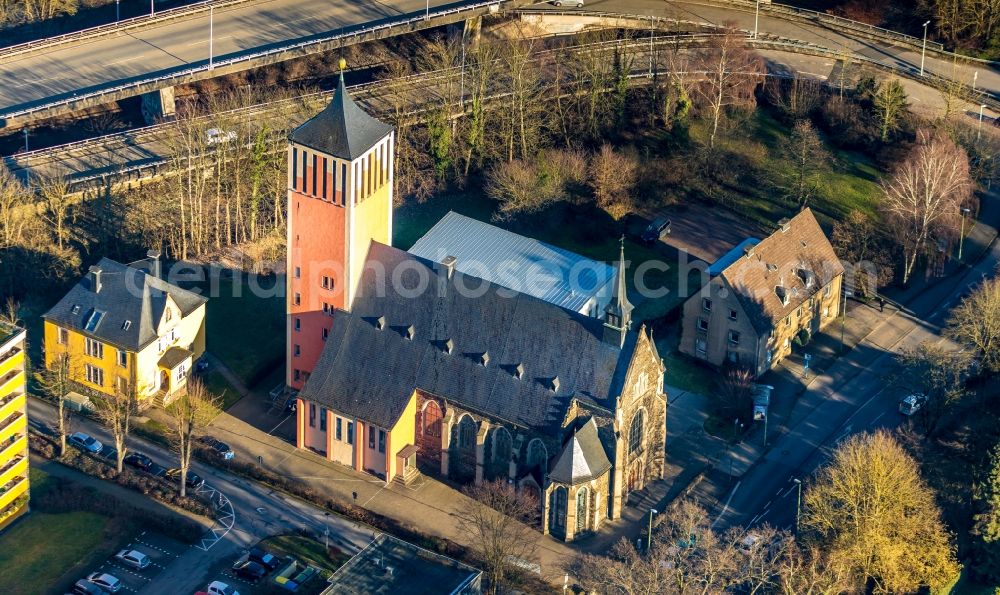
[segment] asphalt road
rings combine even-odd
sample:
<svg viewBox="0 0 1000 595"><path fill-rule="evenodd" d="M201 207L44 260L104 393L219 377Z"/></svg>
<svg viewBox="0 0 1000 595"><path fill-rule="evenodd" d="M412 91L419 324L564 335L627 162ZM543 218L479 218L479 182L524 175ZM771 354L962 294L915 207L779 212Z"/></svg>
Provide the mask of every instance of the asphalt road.
<svg viewBox="0 0 1000 595"><path fill-rule="evenodd" d="M909 392L905 379L890 383L892 379L899 378L895 355L903 349L916 347L925 342L942 342L941 331L948 314L966 288L979 282L986 276L994 276L1000 257L1000 242L994 241L990 249L978 263L959 276L945 280L921 294L902 312L880 325L856 348L828 369L825 374L816 378L799 400L789 419L788 430L773 442L763 458L745 474L721 504L716 521L719 528L736 525L750 526L763 523L779 527L794 526L797 497L796 477L807 482L809 474L827 460L829 454L839 441L855 433L895 427L906 420L898 413L898 401ZM998 206L994 201L983 207L983 219L996 226Z"/></svg>
<svg viewBox="0 0 1000 595"><path fill-rule="evenodd" d="M209 47L209 17L202 14L189 19L174 21L118 36L67 44L11 59L0 65L0 110L9 110L131 81L208 62ZM263 0L215 12L213 54L218 60L310 37L419 10L428 4L419 0L386 0L378 3L356 0ZM814 43L832 50L854 52L890 66L919 70L921 52L857 38L848 33L835 31L820 24L794 22L771 16L764 9L757 25L760 32ZM696 2L664 2L660 0L598 0L586 3L588 10L655 15L718 25L733 23L744 30L754 30L754 13L734 7L700 5ZM995 68L954 66L951 60L929 55L926 61L926 71L967 81L995 93L1000 92L1000 73ZM429 2L430 7L446 4L438 0Z"/></svg>
<svg viewBox="0 0 1000 595"><path fill-rule="evenodd" d="M206 480L213 502L223 504L217 523L202 541L183 552L142 591L144 595L174 595L194 592L205 587L213 580L226 580L220 573L246 549L265 537L308 530L319 536L329 527L331 543L350 555L356 553L370 543L374 536L371 530L324 511L245 479L206 465L194 462L193 469ZM131 436L128 441L130 450L146 453L157 463L169 467L176 466L176 455L157 445ZM54 427L57 415L53 406L31 397L28 406L30 424ZM101 425L81 417L74 417L70 429L87 433L105 444L113 444L110 434ZM237 452L237 457L252 460L252 455Z"/></svg>
<svg viewBox="0 0 1000 595"><path fill-rule="evenodd" d="M207 64L209 57L209 15L200 14L188 19L173 21L122 35L56 46L50 50L30 53L0 64L0 111L25 107L43 100L60 98L188 67ZM218 60L292 41L335 31L343 27L371 23L426 8L425 0L387 0L376 2L353 0L260 0L214 11L213 56ZM441 0L431 0L430 7L448 4Z"/></svg>

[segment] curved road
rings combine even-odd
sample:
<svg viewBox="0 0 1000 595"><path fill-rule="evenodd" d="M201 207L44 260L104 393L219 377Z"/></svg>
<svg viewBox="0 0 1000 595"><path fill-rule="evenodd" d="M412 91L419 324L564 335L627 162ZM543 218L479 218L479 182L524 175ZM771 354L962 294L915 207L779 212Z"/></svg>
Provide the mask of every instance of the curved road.
<svg viewBox="0 0 1000 595"><path fill-rule="evenodd" d="M0 51L0 113L145 78L176 69L208 63L209 16L200 14L193 17L138 29L119 35L61 45L6 59ZM359 0L262 0L214 12L214 56L219 59L283 45L350 26L374 22L412 12L445 5L441 0L386 0L378 2ZM920 51L866 40L846 31L835 31L819 23L791 21L768 14L764 6L758 25L760 32L813 43L834 51L848 51L867 57L890 67L919 71ZM660 16L716 25L732 22L748 32L754 29L754 15L747 7L702 4L697 2L652 0L597 0L587 3L588 10ZM977 87L1000 96L1000 73L993 67L956 65L949 59L928 54L925 71L947 77L955 77L971 85L975 76Z"/></svg>

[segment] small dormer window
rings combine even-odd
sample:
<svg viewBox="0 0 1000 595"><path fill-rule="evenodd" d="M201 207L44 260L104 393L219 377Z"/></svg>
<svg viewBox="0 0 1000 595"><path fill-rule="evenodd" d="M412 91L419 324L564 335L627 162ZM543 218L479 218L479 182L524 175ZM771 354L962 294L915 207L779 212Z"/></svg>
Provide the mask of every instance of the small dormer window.
<svg viewBox="0 0 1000 595"><path fill-rule="evenodd" d="M481 356L480 359L480 363L483 367L487 366L490 360L490 356L488 352L484 352Z"/></svg>
<svg viewBox="0 0 1000 595"><path fill-rule="evenodd" d="M165 321L169 323L172 319L173 314L172 309L168 307L165 311Z"/></svg>
<svg viewBox="0 0 1000 595"><path fill-rule="evenodd" d="M92 333L95 332L98 326L102 320L104 315L104 312L94 309L90 314L85 323L85 330Z"/></svg>
<svg viewBox="0 0 1000 595"><path fill-rule="evenodd" d="M775 293L779 300L781 301L782 305L787 305L789 301L789 293L787 289L782 286L775 286Z"/></svg>
<svg viewBox="0 0 1000 595"><path fill-rule="evenodd" d="M409 325L411 326L408 326L405 332L405 338L409 340L413 340L415 336L415 328L413 325Z"/></svg>
<svg viewBox="0 0 1000 595"><path fill-rule="evenodd" d="M381 316L375 321L375 325L378 330L382 330L385 329L386 325L386 319L384 316Z"/></svg>
<svg viewBox="0 0 1000 595"><path fill-rule="evenodd" d="M130 320L125 320L122 326L122 330L124 331L128 331L130 329L131 325L132 324Z"/></svg>
<svg viewBox="0 0 1000 595"><path fill-rule="evenodd" d="M560 387L560 380L557 375L556 377L552 378L550 385L550 389L551 389L553 393L558 391Z"/></svg>
<svg viewBox="0 0 1000 595"><path fill-rule="evenodd" d="M519 379L523 379L525 372L525 368L523 364L519 363L514 370L514 376Z"/></svg>
<svg viewBox="0 0 1000 595"><path fill-rule="evenodd" d="M807 289L813 285L815 277L812 271L804 268L800 268L797 272L799 277Z"/></svg>
<svg viewBox="0 0 1000 595"><path fill-rule="evenodd" d="M445 353L451 354L453 352L454 346L454 342L450 339L449 339L445 341L444 346L443 344Z"/></svg>
<svg viewBox="0 0 1000 595"><path fill-rule="evenodd" d="M72 314L76 315L79 314L80 310L80 305L73 305L71 310Z"/></svg>

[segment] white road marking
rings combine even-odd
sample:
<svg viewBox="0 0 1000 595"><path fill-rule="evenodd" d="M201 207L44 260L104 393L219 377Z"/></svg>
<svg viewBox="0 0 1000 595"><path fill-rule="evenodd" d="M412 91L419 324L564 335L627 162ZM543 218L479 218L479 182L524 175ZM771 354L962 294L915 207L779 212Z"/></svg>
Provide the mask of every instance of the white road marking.
<svg viewBox="0 0 1000 595"><path fill-rule="evenodd" d="M722 511L717 518L712 524L713 529L720 519L725 515L732 500L740 486L741 482L742 481L738 481L734 487L727 500Z"/></svg>

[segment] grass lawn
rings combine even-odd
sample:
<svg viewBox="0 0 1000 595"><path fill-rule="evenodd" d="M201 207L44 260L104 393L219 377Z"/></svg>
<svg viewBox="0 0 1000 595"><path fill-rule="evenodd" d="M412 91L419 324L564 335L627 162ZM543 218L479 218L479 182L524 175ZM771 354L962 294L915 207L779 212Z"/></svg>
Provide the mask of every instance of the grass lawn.
<svg viewBox="0 0 1000 595"><path fill-rule="evenodd" d="M736 211L760 222L774 224L779 218L793 215L798 209L797 200L789 194L794 165L782 149L789 144L790 129L770 115L766 110L760 109L742 125L740 131L723 138L717 143L720 157L756 179L739 179L734 186L724 188L716 198ZM873 218L882 195L878 183L880 173L871 159L861 153L837 150L827 144L826 148L830 158L825 162L813 164L809 170L817 187L808 203L825 227L844 217L852 210L858 210ZM707 141L707 132L704 121L696 121L691 128L692 137Z"/></svg>
<svg viewBox="0 0 1000 595"><path fill-rule="evenodd" d="M351 556L347 555L335 547L331 547L328 554L323 543L300 536L288 535L282 535L269 538L262 541L262 546L276 554L293 557L300 561L307 562L323 571L322 575L325 579L349 560Z"/></svg>
<svg viewBox="0 0 1000 595"><path fill-rule="evenodd" d="M207 349L217 357L247 385L252 385L284 359L285 339L285 306L283 292L272 291L274 284L283 282L271 276L259 278L258 285L263 288L268 296L264 297L255 294L251 285L245 282L234 283L228 280L219 280L217 295L211 295L207 306L206 319L206 337ZM204 283L201 288L208 293Z"/></svg>
<svg viewBox="0 0 1000 595"><path fill-rule="evenodd" d="M670 386L706 396L710 396L715 388L715 378L718 373L700 364L680 353L675 348L669 348L658 343L658 349L666 367L665 378L665 383Z"/></svg>
<svg viewBox="0 0 1000 595"><path fill-rule="evenodd" d="M210 369L207 373L203 374L202 378L207 389L214 395L221 397L221 409L226 410L242 398L242 396L227 380L219 371Z"/></svg>
<svg viewBox="0 0 1000 595"><path fill-rule="evenodd" d="M995 595L996 589L1000 589L1000 586L987 586L972 582L972 580L968 578L969 574L967 568L965 568L956 583L949 589L942 590L943 595L980 595Z"/></svg>

